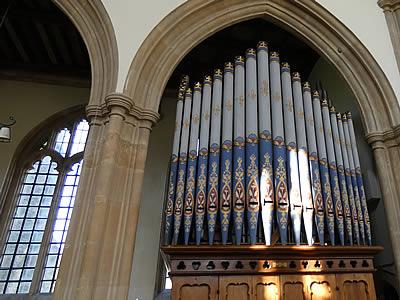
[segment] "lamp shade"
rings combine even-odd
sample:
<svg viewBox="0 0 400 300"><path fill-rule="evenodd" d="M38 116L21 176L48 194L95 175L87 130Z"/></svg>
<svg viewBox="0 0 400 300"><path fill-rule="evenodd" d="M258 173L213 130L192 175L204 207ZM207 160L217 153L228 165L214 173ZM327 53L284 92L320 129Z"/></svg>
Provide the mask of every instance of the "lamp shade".
<svg viewBox="0 0 400 300"><path fill-rule="evenodd" d="M11 138L11 129L12 128L4 126L6 127L0 127L0 142L10 142Z"/></svg>

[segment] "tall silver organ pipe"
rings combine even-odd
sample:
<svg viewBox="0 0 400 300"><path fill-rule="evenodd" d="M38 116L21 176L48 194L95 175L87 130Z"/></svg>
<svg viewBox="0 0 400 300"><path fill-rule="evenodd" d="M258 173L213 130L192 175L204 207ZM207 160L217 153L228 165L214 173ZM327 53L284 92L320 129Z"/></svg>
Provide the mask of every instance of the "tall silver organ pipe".
<svg viewBox="0 0 400 300"><path fill-rule="evenodd" d="M245 119L245 102L244 93L245 89L244 60L242 56L238 56L235 58L234 81L234 111L233 134L234 141L233 142L233 172L232 176L233 182L233 213L235 240L237 245L241 244L244 221L244 216L246 196L245 193Z"/></svg>
<svg viewBox="0 0 400 300"><path fill-rule="evenodd" d="M343 208L338 177L335 153L333 141L333 137L329 111L328 102L326 98L324 98L321 103L322 109L322 113L324 129L324 134L326 143L327 157L327 161L329 173L332 196L335 214L335 217L340 243L342 246L345 242L344 231Z"/></svg>
<svg viewBox="0 0 400 300"><path fill-rule="evenodd" d="M170 168L168 180L167 197L165 213L165 231L164 240L169 243L171 238L173 222L173 216L175 199L175 195L177 175L178 166L179 150L182 123L183 103L184 94L186 90L187 86L189 82L188 76L184 76L180 85L176 110L175 126L173 144L172 152L170 162Z"/></svg>
<svg viewBox="0 0 400 300"><path fill-rule="evenodd" d="M267 42L258 42L257 49L247 49L245 56L237 56L233 63L226 62L223 70L215 69L213 77L206 76L203 84L195 83L192 92L186 75L181 82L177 102L175 128L166 195L164 244L170 245L215 244L230 245L265 243L267 245L281 244L334 245L372 244L369 218L354 128L350 113L336 113L334 108L329 106L326 92L312 91L309 82L302 83L300 73L291 71L288 63L280 63L279 53L269 51Z"/></svg>
<svg viewBox="0 0 400 300"><path fill-rule="evenodd" d="M245 107L246 113L245 117L246 131L246 199L248 231L248 235L250 236L250 243L255 245L257 237L258 218L260 205L259 196L259 164L258 141L258 119L253 116L258 116L257 107L257 78L256 52L253 48L246 51L246 70L245 74L246 82L246 103Z"/></svg>
<svg viewBox="0 0 400 300"><path fill-rule="evenodd" d="M349 198L351 213L353 221L353 231L356 243L359 245L361 244L360 240L360 236L358 214L357 210L353 191L351 175L348 154L347 149L345 141L345 137L344 130L341 113L337 113L337 121L339 132L340 142L343 158L343 163L346 182L347 193Z"/></svg>
<svg viewBox="0 0 400 300"><path fill-rule="evenodd" d="M326 147L325 140L324 130L321 111L321 103L318 91L314 91L312 99L313 99L313 105L316 137L317 143L319 163L321 180L321 187L324 200L326 219L327 226L331 244L335 246L335 225L334 206L332 198L331 187L328 167Z"/></svg>
<svg viewBox="0 0 400 300"><path fill-rule="evenodd" d="M319 241L321 245L325 245L324 205L323 201L319 168L318 153L315 130L315 126L313 112L311 92L310 84L306 81L303 85L303 92L304 114L305 119L306 123L306 132L308 147L308 153L310 173L313 199L315 214L315 220L316 228L318 235Z"/></svg>
<svg viewBox="0 0 400 300"><path fill-rule="evenodd" d="M190 121L192 101L192 91L189 87L186 91L185 96L183 116L182 125L180 145L179 161L178 168L178 173L176 189L176 195L174 211L174 222L173 243L174 245L178 243L179 233L180 235L181 223L183 209L186 175L188 152L189 135L190 125Z"/></svg>
<svg viewBox="0 0 400 300"><path fill-rule="evenodd" d="M193 213L194 208L195 194L195 182L197 167L197 146L199 135L200 114L201 102L201 85L199 82L194 85L193 98L191 121L189 143L188 159L186 185L185 193L184 210L184 240L186 245L188 244Z"/></svg>
<svg viewBox="0 0 400 300"><path fill-rule="evenodd" d="M345 145L347 150L349 165L349 169L353 191L356 208L358 217L358 221L359 229L362 241L362 244L365 244L365 237L364 220L361 205L361 201L359 195L358 187L356 178L354 161L353 154L351 147L350 136L346 112L342 116L343 127L344 131L344 135Z"/></svg>
<svg viewBox="0 0 400 300"><path fill-rule="evenodd" d="M277 210L277 223L279 230L281 243L284 245L287 244L287 238L289 203L287 184L286 157L286 152L284 128L281 81L279 53L273 51L270 56L270 68L271 100L272 122L273 150L274 183L275 193L275 202Z"/></svg>
<svg viewBox="0 0 400 300"><path fill-rule="evenodd" d="M330 115L332 131L333 138L336 158L336 162L338 179L340 187L340 190L343 207L343 211L346 231L348 241L350 245L353 245L352 221L352 217L350 205L349 198L347 191L346 180L343 159L340 139L339 135L338 120L337 120L335 108L332 106L330 109Z"/></svg>
<svg viewBox="0 0 400 300"><path fill-rule="evenodd" d="M300 246L301 223L302 213L302 205L300 193L300 184L298 164L296 131L295 128L294 111L292 87L290 68L289 63L282 63L281 71L282 87L282 95L284 118L285 139L287 151L286 157L287 163L287 177L289 194L291 219L293 227L295 243Z"/></svg>
<svg viewBox="0 0 400 300"><path fill-rule="evenodd" d="M313 199L311 189L311 181L308 157L308 149L306 133L305 118L300 73L296 72L292 76L292 84L294 108L295 122L297 145L297 150L299 173L301 197L303 212L303 218L305 231L308 245L313 245L313 218L314 214Z"/></svg>
<svg viewBox="0 0 400 300"><path fill-rule="evenodd" d="M211 117L210 142L209 169L207 196L207 212L208 234L209 244L213 244L219 206L219 179L220 151L221 115L222 93L222 72L220 69L216 69L214 73L212 92Z"/></svg>
<svg viewBox="0 0 400 300"><path fill-rule="evenodd" d="M209 148L209 130L210 126L211 88L212 81L211 76L206 76L204 80L202 99L200 133L198 159L198 165L196 185L195 217L195 240L197 245L200 244L203 234L204 221L206 209L207 187L208 164Z"/></svg>
<svg viewBox="0 0 400 300"><path fill-rule="evenodd" d="M270 85L268 47L267 43L263 41L259 42L257 47L258 81L258 100L259 116L258 120L259 130L259 144L260 188L260 194L262 221L265 243L267 245L271 245L273 221L274 219L274 195L273 174L272 159L273 155L272 150L272 131L271 114L270 91Z"/></svg>
<svg viewBox="0 0 400 300"><path fill-rule="evenodd" d="M348 124L351 144L350 145L352 149L355 167L355 171L358 189L361 202L362 209L364 221L366 236L369 245L372 245L372 239L371 232L369 215L367 205L365 193L363 180L361 172L361 167L359 158L358 151L353 123L351 113L348 111L347 116Z"/></svg>
<svg viewBox="0 0 400 300"><path fill-rule="evenodd" d="M233 123L233 63L227 62L224 68L223 104L222 125L221 164L221 184L220 197L221 201L220 210L221 226L222 244L226 244L228 240L232 205L232 145Z"/></svg>

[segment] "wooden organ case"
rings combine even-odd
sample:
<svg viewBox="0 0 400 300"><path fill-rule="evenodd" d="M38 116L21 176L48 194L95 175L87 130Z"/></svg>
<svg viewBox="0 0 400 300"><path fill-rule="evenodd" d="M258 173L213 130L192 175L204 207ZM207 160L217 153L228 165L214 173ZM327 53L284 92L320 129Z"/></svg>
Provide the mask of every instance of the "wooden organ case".
<svg viewBox="0 0 400 300"><path fill-rule="evenodd" d="M337 113L321 86L312 92L309 82L301 82L300 73L291 73L289 63L280 63L279 53L269 52L267 42L259 42L256 49L247 49L245 57L237 56L234 63L227 62L223 70L215 70L213 76L206 76L203 84L197 82L191 90L188 76L183 77L179 91L176 114L176 123L166 196L164 223L164 245L161 250L167 258L172 282L172 299L376 299L373 277L373 257L382 248L372 245L370 225L351 113Z"/></svg>

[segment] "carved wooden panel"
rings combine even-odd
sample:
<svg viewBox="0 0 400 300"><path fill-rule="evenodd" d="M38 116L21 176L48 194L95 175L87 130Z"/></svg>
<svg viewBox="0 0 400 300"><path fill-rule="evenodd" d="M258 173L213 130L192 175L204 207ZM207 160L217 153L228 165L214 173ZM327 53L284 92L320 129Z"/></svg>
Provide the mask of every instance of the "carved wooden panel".
<svg viewBox="0 0 400 300"><path fill-rule="evenodd" d="M279 280L279 276L254 276L253 279L253 298L251 299L258 300L278 300L281 298L279 297L280 291Z"/></svg>
<svg viewBox="0 0 400 300"><path fill-rule="evenodd" d="M282 299L292 299L297 300L304 299L333 300L337 299L336 283L336 279L335 275L313 275L287 275L281 276L281 293Z"/></svg>
<svg viewBox="0 0 400 300"><path fill-rule="evenodd" d="M311 275L305 276L306 281L308 281L308 286L307 286L309 293L310 299L327 300L333 299L331 300L337 299L336 280L335 275L331 275L325 274L327 275Z"/></svg>
<svg viewBox="0 0 400 300"><path fill-rule="evenodd" d="M248 300L252 299L252 287L253 283L252 280L252 276L224 276L219 279L219 286L220 300Z"/></svg>
<svg viewBox="0 0 400 300"><path fill-rule="evenodd" d="M340 299L347 300L358 299L375 300L376 296L372 274L354 274L348 273L350 274L344 274L336 275L337 280L337 284L340 292Z"/></svg>
<svg viewBox="0 0 400 300"><path fill-rule="evenodd" d="M172 291L172 299L177 300L217 300L218 290L218 276L198 276L196 277L172 277L173 286Z"/></svg>
<svg viewBox="0 0 400 300"><path fill-rule="evenodd" d="M263 276L264 275L238 275L216 276L178 276L172 277L173 282L172 295L172 300L203 300L207 299L212 300L296 300L306 299L309 300L313 299L322 300L351 300L355 299L366 300L376 300L373 278L371 273L345 273L343 274L303 274Z"/></svg>
<svg viewBox="0 0 400 300"><path fill-rule="evenodd" d="M283 300L302 300L306 299L306 289L302 280L298 280L295 278L284 278L287 277L293 277L291 276L282 276L282 282L281 291L282 289L281 295Z"/></svg>

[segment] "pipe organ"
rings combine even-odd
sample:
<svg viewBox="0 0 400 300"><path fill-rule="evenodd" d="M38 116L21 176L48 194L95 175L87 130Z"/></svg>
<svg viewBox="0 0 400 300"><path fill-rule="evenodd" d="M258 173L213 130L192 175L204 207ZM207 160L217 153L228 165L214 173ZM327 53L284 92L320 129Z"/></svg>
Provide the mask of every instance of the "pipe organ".
<svg viewBox="0 0 400 300"><path fill-rule="evenodd" d="M195 274L219 276L226 279L225 273L258 275L270 272L274 274L299 273L305 269L311 274L320 266L325 273L340 273L341 265L358 263L349 270L357 273L364 272L371 289L372 255L378 250L372 244L370 224L354 128L350 112L338 113L328 99L325 91L312 91L310 83L301 81L300 72L291 73L289 63L281 62L278 52L269 52L267 42L259 42L256 49L248 49L244 56L236 56L233 62L226 62L223 70L215 69L213 76L206 76L203 83L198 82L191 86L187 75L182 78L177 102L175 130L169 171L164 220L164 252L169 255L175 287ZM307 248L315 257L312 268L304 264L310 260ZM185 263L192 260L190 273ZM332 256L331 267L325 258ZM250 263L246 270L241 260ZM279 292L284 287L280 283Z"/></svg>

